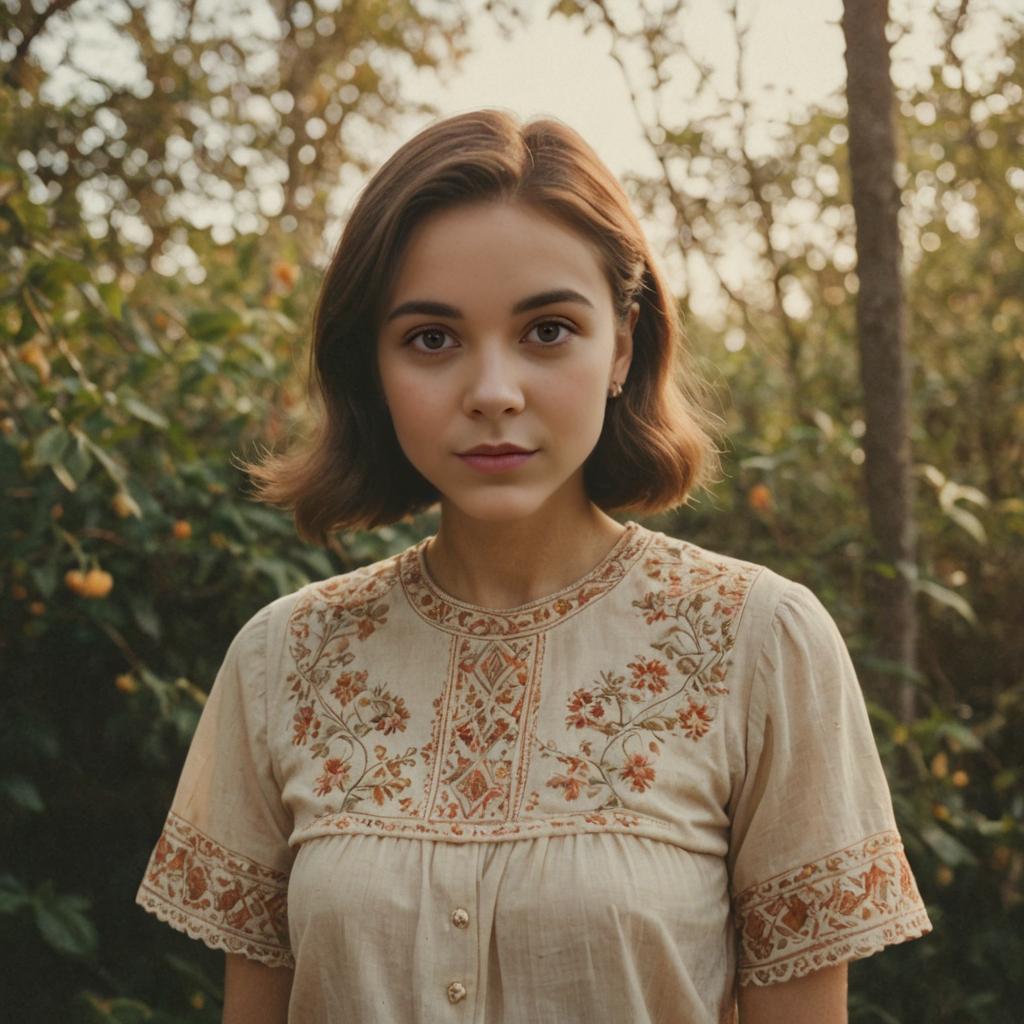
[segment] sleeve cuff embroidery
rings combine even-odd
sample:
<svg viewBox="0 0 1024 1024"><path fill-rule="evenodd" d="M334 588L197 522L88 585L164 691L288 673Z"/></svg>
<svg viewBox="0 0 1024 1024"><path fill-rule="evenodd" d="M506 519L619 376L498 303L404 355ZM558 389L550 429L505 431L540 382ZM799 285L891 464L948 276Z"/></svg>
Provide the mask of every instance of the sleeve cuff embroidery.
<svg viewBox="0 0 1024 1024"><path fill-rule="evenodd" d="M919 894L898 833L892 829L870 837L854 845L750 887L735 897L736 927L739 938L739 983L773 984L804 975L824 967L871 955L884 947L927 934L932 928Z"/></svg>
<svg viewBox="0 0 1024 1024"><path fill-rule="evenodd" d="M245 955L271 966L293 967L287 920L287 875L226 849L172 811L150 859L135 901L161 920L216 949Z"/></svg>

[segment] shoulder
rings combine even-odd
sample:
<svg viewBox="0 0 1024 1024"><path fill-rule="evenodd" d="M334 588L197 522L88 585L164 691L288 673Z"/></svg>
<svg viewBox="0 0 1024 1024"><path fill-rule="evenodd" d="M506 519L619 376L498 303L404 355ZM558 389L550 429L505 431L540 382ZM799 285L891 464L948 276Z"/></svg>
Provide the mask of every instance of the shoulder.
<svg viewBox="0 0 1024 1024"><path fill-rule="evenodd" d="M274 637L283 639L285 635L304 636L312 632L320 632L329 627L341 627L344 621L379 618L388 600L388 595L400 580L402 560L415 556L415 545L371 564L358 567L347 572L309 583L295 591L279 598L260 609L243 629L264 630Z"/></svg>
<svg viewBox="0 0 1024 1024"><path fill-rule="evenodd" d="M692 542L650 530L650 538L639 567L644 586L665 598L687 600L704 609L710 597L716 610L736 620L755 620L762 628L767 625L783 602L806 596L813 600L813 594L803 585L778 573L767 566L741 557L704 548Z"/></svg>

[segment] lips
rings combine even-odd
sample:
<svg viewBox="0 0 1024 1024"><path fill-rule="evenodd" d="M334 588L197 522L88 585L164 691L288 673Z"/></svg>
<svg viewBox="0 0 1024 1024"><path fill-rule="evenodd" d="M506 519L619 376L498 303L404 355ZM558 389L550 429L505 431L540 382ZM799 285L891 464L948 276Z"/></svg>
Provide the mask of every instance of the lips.
<svg viewBox="0 0 1024 1024"><path fill-rule="evenodd" d="M493 445L483 444L457 454L464 456L496 456L518 454L531 454L534 450L524 448L516 445L505 443L506 444Z"/></svg>
<svg viewBox="0 0 1024 1024"><path fill-rule="evenodd" d="M515 445L504 444L502 445L482 445L458 455L462 462L476 472L487 475L504 474L515 470L526 463L536 454L537 450L530 451Z"/></svg>

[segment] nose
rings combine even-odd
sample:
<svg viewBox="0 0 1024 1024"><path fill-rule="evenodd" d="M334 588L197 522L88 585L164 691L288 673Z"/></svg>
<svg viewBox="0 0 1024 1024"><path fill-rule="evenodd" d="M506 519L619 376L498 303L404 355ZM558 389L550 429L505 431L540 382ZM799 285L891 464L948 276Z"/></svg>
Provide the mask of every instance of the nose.
<svg viewBox="0 0 1024 1024"><path fill-rule="evenodd" d="M467 378L464 385L463 408L467 415L490 417L519 413L523 408L525 400L522 383L514 356L497 345L483 346L467 362Z"/></svg>

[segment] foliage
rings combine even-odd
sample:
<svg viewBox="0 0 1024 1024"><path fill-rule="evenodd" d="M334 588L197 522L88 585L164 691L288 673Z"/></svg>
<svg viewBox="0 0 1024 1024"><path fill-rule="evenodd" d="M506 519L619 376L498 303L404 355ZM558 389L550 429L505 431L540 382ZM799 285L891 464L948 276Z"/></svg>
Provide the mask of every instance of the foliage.
<svg viewBox="0 0 1024 1024"><path fill-rule="evenodd" d="M24 1019L176 1022L217 1020L221 958L136 911L132 899L209 685L233 633L262 604L305 583L400 550L431 528L429 516L315 549L298 543L287 517L251 502L234 456L285 441L300 424L303 348L332 181L365 170L354 126L385 128L410 110L387 63L366 51L405 47L413 63L435 64L458 55L459 28L424 17L413 4L321 5L283 4L269 35L242 37L175 0L170 25L158 26L145 3L80 4L86 19L112 12L142 69L131 87L82 70L72 94L58 94L55 68L22 60L0 91L0 224L0 642L5 684L0 703L0 828L17 837L0 866L0 940L6 956L1 1004ZM922 628L919 715L912 723L895 719L887 693L870 693L872 715L910 855L937 932L854 966L852 1020L1003 1024L1024 993L1024 830L1024 642L1015 618L1017 582L1024 573L1024 495L1021 490L1024 191L1016 70L1024 61L1019 25L981 83L948 51L929 82L901 90L905 227L913 355ZM860 621L865 574L895 568L865 564L867 526L860 496L863 428L854 360L850 212L842 113L826 107L781 131L772 157L731 150L707 124L661 125L662 156L706 181L706 197L686 200L682 240L698 247L749 229L762 237L763 262L717 322L689 312L690 338L728 403L727 477L707 497L650 525L773 567L812 586L835 614L861 666L868 650ZM668 180L630 181L636 200L653 213L674 208ZM4 59L35 18L27 4L17 8ZM74 35L74 22L56 21L54 37ZM306 128L318 117L329 130L318 140ZM595 8L561 3L565 17ZM316 161L299 156L314 141Z"/></svg>

